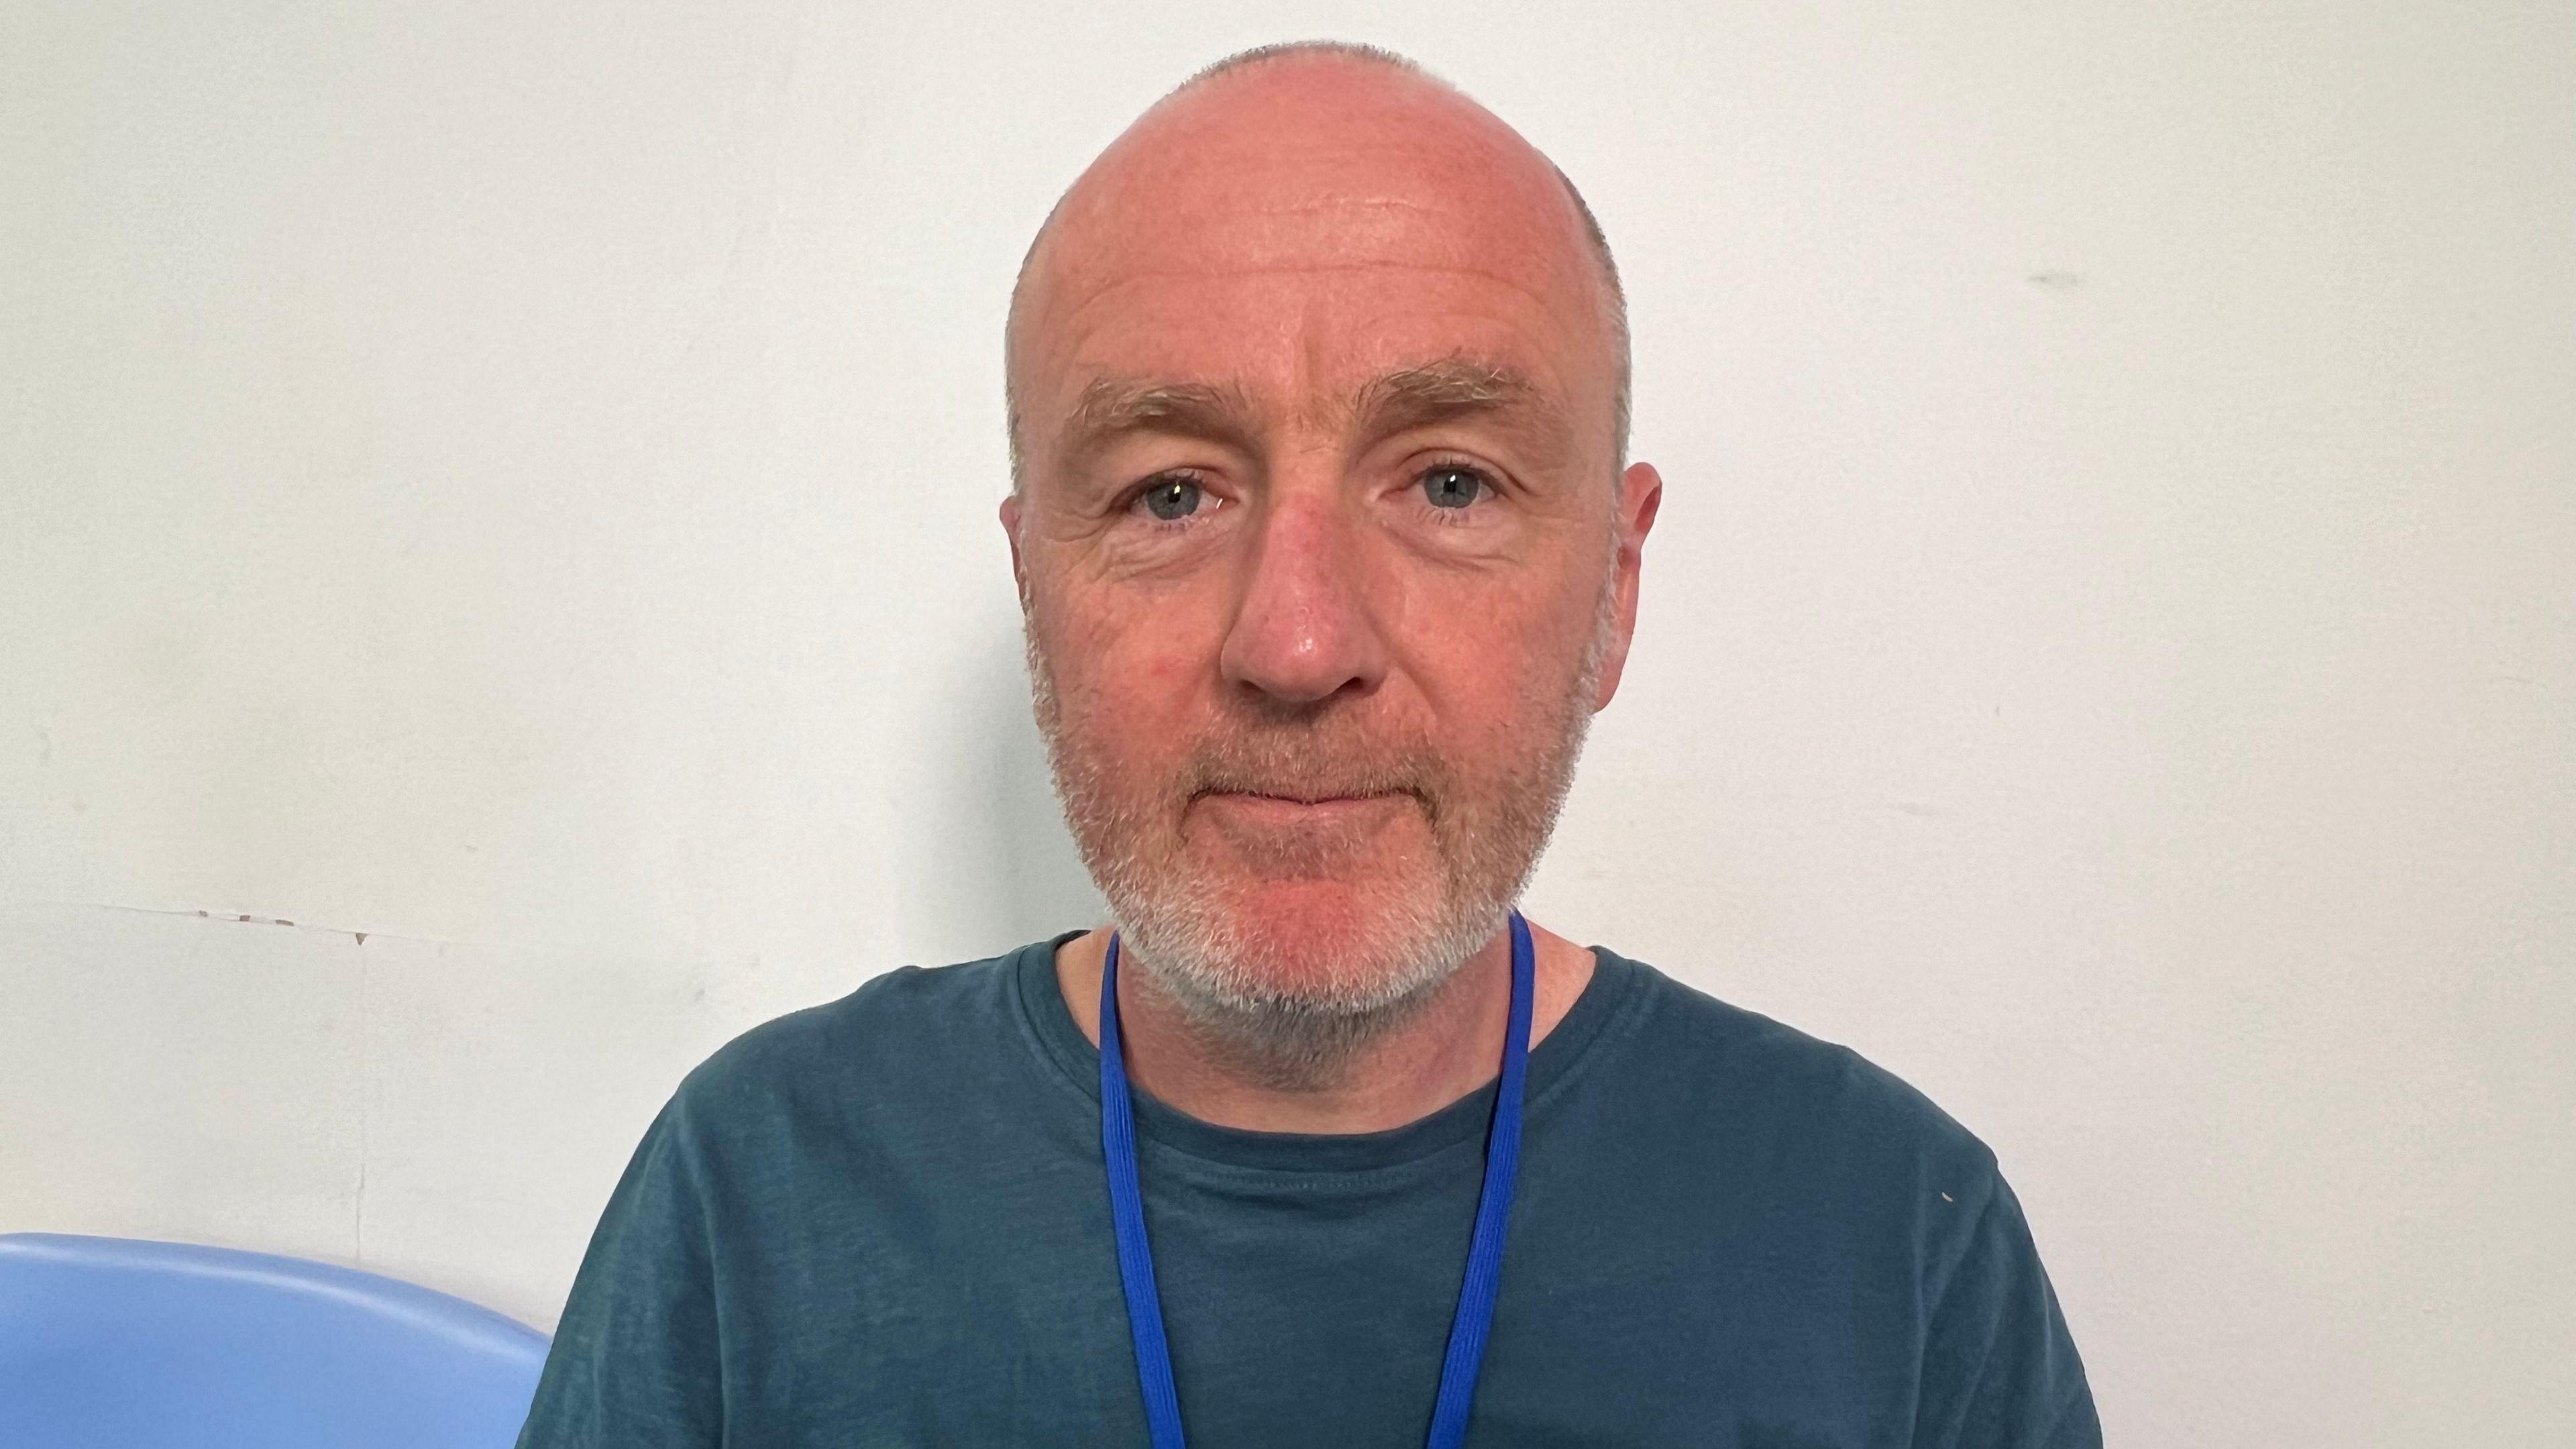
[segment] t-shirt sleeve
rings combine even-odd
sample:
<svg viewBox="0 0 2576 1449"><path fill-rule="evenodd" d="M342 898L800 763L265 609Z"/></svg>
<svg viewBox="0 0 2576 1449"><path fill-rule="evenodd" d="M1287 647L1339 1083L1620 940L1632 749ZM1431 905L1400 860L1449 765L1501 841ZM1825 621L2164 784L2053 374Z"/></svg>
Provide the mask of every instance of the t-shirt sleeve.
<svg viewBox="0 0 2576 1449"><path fill-rule="evenodd" d="M1991 1190L1945 1280L1936 1284L1927 1332L1915 1440L1916 1449L2099 1449L2102 1438L2086 1376L2016 1197L1998 1174L1990 1176Z"/></svg>
<svg viewBox="0 0 2576 1449"><path fill-rule="evenodd" d="M722 1438L720 1348L706 1219L681 1103L675 1099L649 1128L607 1205L577 1275L519 1439L518 1449L713 1449Z"/></svg>

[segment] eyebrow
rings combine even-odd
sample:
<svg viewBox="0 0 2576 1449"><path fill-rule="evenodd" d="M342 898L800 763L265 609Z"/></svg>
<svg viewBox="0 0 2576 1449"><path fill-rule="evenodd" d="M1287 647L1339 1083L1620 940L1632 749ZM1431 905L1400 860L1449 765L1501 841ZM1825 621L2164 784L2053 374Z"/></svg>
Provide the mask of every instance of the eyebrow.
<svg viewBox="0 0 2576 1449"><path fill-rule="evenodd" d="M1495 360L1459 355L1389 371L1369 380L1354 395L1335 404L1325 420L1332 425L1357 428L1373 439L1464 417L1493 417L1522 439L1543 465L1554 465L1570 450L1573 432L1559 407L1523 373ZM1258 410L1241 385L1160 381L1114 376L1094 380L1083 389L1069 413L1063 435L1065 456L1082 461L1129 433L1147 432L1192 437L1252 449L1263 430Z"/></svg>
<svg viewBox="0 0 2576 1449"><path fill-rule="evenodd" d="M1064 432L1066 456L1083 460L1124 435L1139 432L1156 432L1248 446L1260 432L1250 397L1239 386L1146 381L1109 376L1087 384L1071 409Z"/></svg>
<svg viewBox="0 0 2576 1449"><path fill-rule="evenodd" d="M1386 373L1363 385L1341 421L1359 421L1370 437L1381 437L1464 417L1491 417L1503 423L1552 464L1563 456L1572 441L1572 430L1553 400L1520 371L1496 361L1460 355Z"/></svg>

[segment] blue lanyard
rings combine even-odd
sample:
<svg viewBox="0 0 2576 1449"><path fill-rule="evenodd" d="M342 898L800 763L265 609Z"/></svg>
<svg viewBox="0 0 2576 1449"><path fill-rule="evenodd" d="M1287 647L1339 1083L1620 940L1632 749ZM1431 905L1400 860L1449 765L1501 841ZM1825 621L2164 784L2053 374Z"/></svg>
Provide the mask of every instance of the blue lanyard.
<svg viewBox="0 0 2576 1449"><path fill-rule="evenodd" d="M1453 1320L1427 1444L1430 1449L1454 1449L1461 1444L1491 1323L1517 1164L1533 993L1534 951L1527 923L1516 910L1510 914L1511 992L1504 1054L1488 1140L1485 1171L1467 1266ZM1153 1449L1184 1449L1184 1437L1141 1201L1131 1098L1124 1065L1117 1011L1118 936L1113 932L1105 957L1099 1018L1102 1131L1122 1283Z"/></svg>

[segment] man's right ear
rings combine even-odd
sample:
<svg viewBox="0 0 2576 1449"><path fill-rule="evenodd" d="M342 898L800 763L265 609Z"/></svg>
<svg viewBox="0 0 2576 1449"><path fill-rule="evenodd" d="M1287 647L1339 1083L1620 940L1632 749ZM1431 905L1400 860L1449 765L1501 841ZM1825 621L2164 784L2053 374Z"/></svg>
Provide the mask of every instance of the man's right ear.
<svg viewBox="0 0 2576 1449"><path fill-rule="evenodd" d="M1025 612L1028 595L1026 572L1021 556L1018 531L1021 514L1021 497L1015 492L1003 498L999 508L999 520L1009 542L1016 591Z"/></svg>

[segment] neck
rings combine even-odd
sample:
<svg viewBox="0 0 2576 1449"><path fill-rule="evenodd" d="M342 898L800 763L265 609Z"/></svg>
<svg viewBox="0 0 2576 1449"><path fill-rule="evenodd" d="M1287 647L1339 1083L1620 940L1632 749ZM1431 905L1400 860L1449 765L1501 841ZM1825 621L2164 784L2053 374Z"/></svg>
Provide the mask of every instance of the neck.
<svg viewBox="0 0 2576 1449"><path fill-rule="evenodd" d="M1312 1133L1358 1133L1396 1128L1428 1115L1490 1082L1498 1073L1509 1010L1509 932L1505 930L1486 943L1416 1006L1351 1052L1338 1071L1305 1080L1285 1080L1194 1021L1122 948L1118 1007L1129 1080L1149 1095L1202 1121L1243 1130ZM1533 924L1534 982L1531 1041L1533 1047L1562 1020L1591 977L1593 953ZM1099 1039L1099 990L1109 933L1105 926L1063 944L1054 954L1058 982L1074 1020L1095 1047Z"/></svg>

